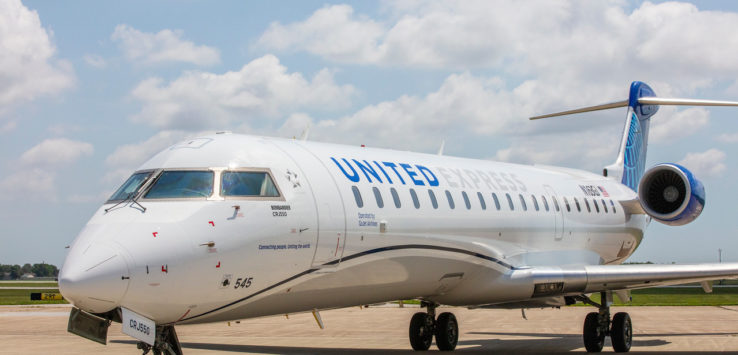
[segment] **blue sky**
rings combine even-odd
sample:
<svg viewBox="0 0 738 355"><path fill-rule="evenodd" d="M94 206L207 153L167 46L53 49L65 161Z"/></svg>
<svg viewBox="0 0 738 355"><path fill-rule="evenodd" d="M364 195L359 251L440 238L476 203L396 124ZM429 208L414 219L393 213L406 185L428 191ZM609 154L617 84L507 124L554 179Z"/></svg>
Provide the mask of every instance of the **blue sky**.
<svg viewBox="0 0 738 355"><path fill-rule="evenodd" d="M537 2L487 1L325 2L307 1L257 2L133 1L124 3L81 1L74 3L8 0L0 3L0 244L0 263L50 262L61 266L68 245L97 208L122 181L150 156L185 137L218 130L286 137L299 136L304 128L311 125L311 139L434 153L445 138L447 155L518 162L563 165L597 172L614 160L625 113L617 110L543 122L528 122L526 116L625 99L631 80L647 81L661 96L738 100L738 10L733 2L543 1ZM662 262L715 262L718 248L723 248L723 260L738 261L738 219L732 218L738 193L733 186L738 148L738 110L722 108L662 108L653 121L647 166L662 162L680 162L692 170L706 185L707 207L698 221L683 227L649 226L644 243L630 260Z"/></svg>

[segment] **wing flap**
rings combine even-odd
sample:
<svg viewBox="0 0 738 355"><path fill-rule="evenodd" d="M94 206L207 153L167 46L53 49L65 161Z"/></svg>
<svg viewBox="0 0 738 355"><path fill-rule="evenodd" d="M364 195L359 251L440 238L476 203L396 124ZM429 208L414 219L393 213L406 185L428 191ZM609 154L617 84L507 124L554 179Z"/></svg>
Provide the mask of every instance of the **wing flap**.
<svg viewBox="0 0 738 355"><path fill-rule="evenodd" d="M531 277L534 284L533 297L548 297L556 295L572 295L605 291L612 291L625 290L699 282L723 279L738 279L738 263L721 263L717 264L663 265L653 264L623 265L603 265L564 267L537 267L515 270L520 278Z"/></svg>

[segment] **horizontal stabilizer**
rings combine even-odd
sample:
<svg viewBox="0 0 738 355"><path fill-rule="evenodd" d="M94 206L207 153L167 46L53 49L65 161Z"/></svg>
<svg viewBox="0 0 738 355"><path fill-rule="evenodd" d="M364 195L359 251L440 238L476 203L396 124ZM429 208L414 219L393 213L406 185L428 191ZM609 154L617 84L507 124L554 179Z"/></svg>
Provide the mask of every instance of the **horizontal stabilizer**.
<svg viewBox="0 0 738 355"><path fill-rule="evenodd" d="M738 106L738 102L732 101L723 101L711 100L693 99L671 98L647 97L638 97L638 102L643 105L677 105L700 106Z"/></svg>
<svg viewBox="0 0 738 355"><path fill-rule="evenodd" d="M671 98L647 97L641 97L637 99L639 104L644 105L677 105L700 106L738 106L738 102L732 101L723 101L711 100L693 99ZM528 119L535 120L545 118L561 116L594 111L604 110L629 106L629 101L627 100L570 110L531 117Z"/></svg>
<svg viewBox="0 0 738 355"><path fill-rule="evenodd" d="M551 117L561 116L580 113L595 111L603 110L628 106L628 100L624 100L622 101L616 102L587 107L555 113L531 117L528 119L533 120Z"/></svg>

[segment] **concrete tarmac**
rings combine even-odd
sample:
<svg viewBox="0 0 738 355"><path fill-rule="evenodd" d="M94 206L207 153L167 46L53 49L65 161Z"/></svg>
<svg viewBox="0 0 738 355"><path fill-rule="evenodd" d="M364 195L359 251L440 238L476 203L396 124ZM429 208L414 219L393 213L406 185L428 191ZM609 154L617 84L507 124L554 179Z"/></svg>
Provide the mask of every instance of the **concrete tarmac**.
<svg viewBox="0 0 738 355"><path fill-rule="evenodd" d="M240 323L222 323L177 326L177 331L185 354L223 354L234 353L257 354L361 354L412 353L407 336L409 321L413 313L420 310L416 307L377 306L363 309L353 308L320 312L327 329L320 330L310 313L245 320ZM437 312L452 311L461 325L458 352L553 354L575 352L584 352L581 333L584 318L594 307L568 307L560 309L532 309L526 311L527 320L523 319L520 310L469 310L461 308L439 308ZM725 307L613 307L612 312L629 311L634 325L634 341L631 353L653 352L687 354L697 354L725 352L738 354L738 306ZM108 331L108 345L104 346L66 332L69 305L49 305L45 306L0 306L0 354L73 354L94 353L117 354L140 354L135 340L121 333L120 324L113 324ZM609 339L604 352L612 352Z"/></svg>

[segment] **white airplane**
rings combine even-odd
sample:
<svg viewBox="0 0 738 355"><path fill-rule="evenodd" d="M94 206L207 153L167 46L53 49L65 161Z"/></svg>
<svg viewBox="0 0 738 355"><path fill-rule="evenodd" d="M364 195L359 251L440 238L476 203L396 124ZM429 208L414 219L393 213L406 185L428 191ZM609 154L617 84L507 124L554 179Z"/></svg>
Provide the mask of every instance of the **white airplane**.
<svg viewBox="0 0 738 355"><path fill-rule="evenodd" d="M224 133L187 140L162 151L140 167L95 214L73 242L59 277L60 292L74 305L69 321L69 331L105 344L110 322L122 322L123 332L139 339L139 350L170 354L183 353L175 332L175 325L227 321L281 314L313 311L320 324L318 310L418 298L424 310L410 319L409 340L414 350L428 350L434 338L440 350L454 350L458 340L458 326L453 313L435 314L437 305L510 308L551 307L583 302L598 309L587 315L582 331L587 352L600 352L608 335L616 352L628 352L632 342L632 323L627 313L610 314L613 293L628 298L627 290L700 281L708 292L714 279L738 278L738 263L686 265L621 265L642 242L644 230L652 219L670 225L683 225L697 218L705 205L704 186L683 166L663 163L645 171L649 121L660 105L738 105L734 102L658 98L645 83L633 82L628 100L535 118L628 106L623 136L615 163L605 168L602 175L558 167L530 166L407 152ZM601 303L588 297L600 292Z"/></svg>

